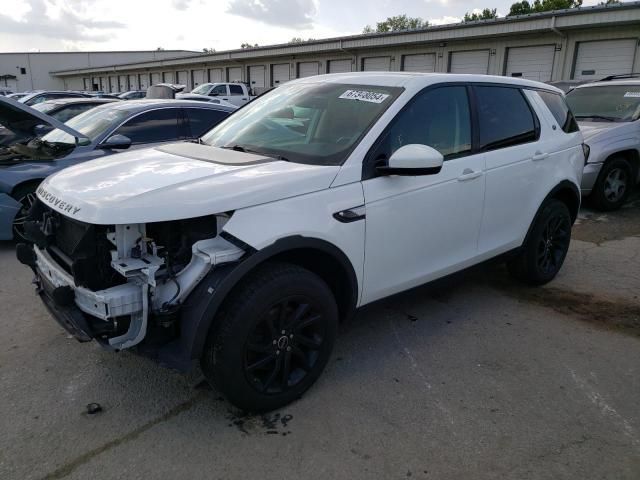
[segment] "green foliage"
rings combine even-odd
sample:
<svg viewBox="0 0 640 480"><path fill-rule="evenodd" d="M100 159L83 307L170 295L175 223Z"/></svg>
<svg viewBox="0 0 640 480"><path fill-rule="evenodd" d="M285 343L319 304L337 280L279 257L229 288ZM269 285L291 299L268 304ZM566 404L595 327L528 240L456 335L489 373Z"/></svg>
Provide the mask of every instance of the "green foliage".
<svg viewBox="0 0 640 480"><path fill-rule="evenodd" d="M242 43L240 47L242 49L254 48L259 46L257 43L252 45L253 44L248 43L244 42L246 43Z"/></svg>
<svg viewBox="0 0 640 480"><path fill-rule="evenodd" d="M211 54L216 52L217 51L213 48L204 48L202 49L203 53Z"/></svg>
<svg viewBox="0 0 640 480"><path fill-rule="evenodd" d="M422 19L418 17L409 17L405 14L396 16L388 17L385 21L377 22L375 29L369 25L365 26L362 33L372 33L377 32L379 33L419 29L429 26L428 21Z"/></svg>
<svg viewBox="0 0 640 480"><path fill-rule="evenodd" d="M475 21L479 20L494 19L498 17L497 13L497 9L493 9L485 8L479 13L471 12L473 13L465 13L464 17L463 22Z"/></svg>
<svg viewBox="0 0 640 480"><path fill-rule="evenodd" d="M313 41L316 40L313 38L303 39L300 37L294 37L287 43L294 44L302 43L306 42Z"/></svg>
<svg viewBox="0 0 640 480"><path fill-rule="evenodd" d="M536 0L531 4L526 0L522 0L521 2L517 2L511 5L510 11L507 16L512 16L544 12L548 11L575 8L579 8L582 4L582 0Z"/></svg>

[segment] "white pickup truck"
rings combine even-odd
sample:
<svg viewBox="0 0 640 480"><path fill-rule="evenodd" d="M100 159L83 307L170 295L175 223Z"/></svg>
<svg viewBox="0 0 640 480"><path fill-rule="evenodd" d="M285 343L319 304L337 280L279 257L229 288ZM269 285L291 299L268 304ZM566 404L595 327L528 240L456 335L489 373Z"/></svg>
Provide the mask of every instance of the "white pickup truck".
<svg viewBox="0 0 640 480"><path fill-rule="evenodd" d="M244 84L231 82L229 83L207 83L200 85L192 90L191 94L215 97L235 105L239 107L251 101L255 96L251 95L250 89Z"/></svg>

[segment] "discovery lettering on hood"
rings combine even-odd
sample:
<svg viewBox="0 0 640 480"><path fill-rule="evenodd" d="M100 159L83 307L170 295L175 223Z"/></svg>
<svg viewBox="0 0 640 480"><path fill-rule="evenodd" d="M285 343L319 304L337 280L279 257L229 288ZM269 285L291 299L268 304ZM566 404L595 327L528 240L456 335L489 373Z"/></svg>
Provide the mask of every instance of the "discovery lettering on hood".
<svg viewBox="0 0 640 480"><path fill-rule="evenodd" d="M54 206L66 213L72 213L70 214L75 215L82 209L62 200L56 196L47 191L41 186L37 188L37 193L41 200Z"/></svg>

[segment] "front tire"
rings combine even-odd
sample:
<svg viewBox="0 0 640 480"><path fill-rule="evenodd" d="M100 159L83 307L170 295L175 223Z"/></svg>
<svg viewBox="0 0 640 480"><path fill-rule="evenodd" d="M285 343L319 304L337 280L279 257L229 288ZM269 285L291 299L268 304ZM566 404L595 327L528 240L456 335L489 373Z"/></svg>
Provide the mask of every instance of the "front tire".
<svg viewBox="0 0 640 480"><path fill-rule="evenodd" d="M629 162L624 157L615 157L605 163L598 177L591 196L595 207L600 210L605 211L611 211L619 209L626 201L633 185L633 170Z"/></svg>
<svg viewBox="0 0 640 480"><path fill-rule="evenodd" d="M27 241L24 230L24 224L27 219L31 208L37 199L36 197L37 183L32 183L16 188L12 195L14 199L20 203L21 207L13 221L13 235L15 241Z"/></svg>
<svg viewBox="0 0 640 480"><path fill-rule="evenodd" d="M312 272L298 266L284 263L267 263L249 276L230 294L214 322L206 343L201 365L206 378L238 408L251 412L262 412L277 409L299 398L320 376L329 359L337 333L338 311L334 296L324 281Z"/></svg>
<svg viewBox="0 0 640 480"><path fill-rule="evenodd" d="M544 204L539 214L534 221L532 228L519 253L507 263L510 274L518 280L531 285L541 285L549 282L556 276L562 266L569 248L572 222L569 210L565 203L558 200L553 199Z"/></svg>

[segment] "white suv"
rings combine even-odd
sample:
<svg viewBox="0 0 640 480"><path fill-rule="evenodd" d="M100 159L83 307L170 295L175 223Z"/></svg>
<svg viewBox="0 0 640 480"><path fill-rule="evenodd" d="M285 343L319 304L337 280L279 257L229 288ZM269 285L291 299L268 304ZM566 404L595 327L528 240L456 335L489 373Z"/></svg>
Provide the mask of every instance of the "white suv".
<svg viewBox="0 0 640 480"><path fill-rule="evenodd" d="M535 82L491 76L391 73L352 73L312 77L286 83L237 111L199 141L139 150L74 166L48 178L38 189L38 199L24 230L35 245L18 245L18 259L33 268L40 296L55 318L81 341L95 340L114 350L134 347L169 366L186 369L198 359L207 378L236 405L250 411L272 410L297 398L318 378L331 353L339 323L359 307L507 252L510 271L525 283L542 284L553 279L564 261L580 202L579 187L585 160L581 133L554 116L545 103L551 99L564 102L560 90Z"/></svg>

